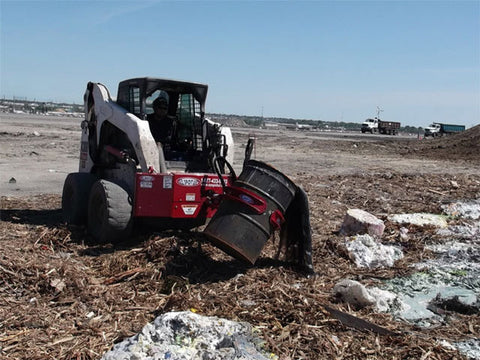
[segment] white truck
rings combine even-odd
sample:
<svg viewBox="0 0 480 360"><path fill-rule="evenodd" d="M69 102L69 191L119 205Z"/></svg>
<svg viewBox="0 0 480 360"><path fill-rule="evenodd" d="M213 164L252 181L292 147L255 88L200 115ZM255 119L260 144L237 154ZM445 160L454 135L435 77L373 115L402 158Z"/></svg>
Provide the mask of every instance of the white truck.
<svg viewBox="0 0 480 360"><path fill-rule="evenodd" d="M377 117L373 118L368 118L362 123L361 130L362 133L370 132L371 134L375 133L393 135L397 135L400 127L400 122L384 121L381 120Z"/></svg>

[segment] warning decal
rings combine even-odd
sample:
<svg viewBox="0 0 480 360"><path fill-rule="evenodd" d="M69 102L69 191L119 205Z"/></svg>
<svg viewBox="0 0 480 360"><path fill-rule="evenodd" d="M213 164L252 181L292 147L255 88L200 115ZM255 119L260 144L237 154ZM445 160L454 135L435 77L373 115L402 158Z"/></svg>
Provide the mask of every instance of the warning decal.
<svg viewBox="0 0 480 360"><path fill-rule="evenodd" d="M195 212L198 206L199 205L182 205L182 209L185 215L194 215Z"/></svg>

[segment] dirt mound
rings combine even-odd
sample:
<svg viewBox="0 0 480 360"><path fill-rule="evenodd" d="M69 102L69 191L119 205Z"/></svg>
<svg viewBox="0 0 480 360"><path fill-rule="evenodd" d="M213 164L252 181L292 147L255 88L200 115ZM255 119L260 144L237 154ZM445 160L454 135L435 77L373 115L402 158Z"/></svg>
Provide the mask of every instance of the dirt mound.
<svg viewBox="0 0 480 360"><path fill-rule="evenodd" d="M480 149L480 125L477 125L461 133L432 139L430 138L416 143L407 150L407 153L415 153L429 158L438 159L443 159L473 161L479 161Z"/></svg>
<svg viewBox="0 0 480 360"><path fill-rule="evenodd" d="M215 114L208 114L207 117L213 121L217 122L223 125L230 127L246 127L247 125L242 117L238 116L227 116Z"/></svg>

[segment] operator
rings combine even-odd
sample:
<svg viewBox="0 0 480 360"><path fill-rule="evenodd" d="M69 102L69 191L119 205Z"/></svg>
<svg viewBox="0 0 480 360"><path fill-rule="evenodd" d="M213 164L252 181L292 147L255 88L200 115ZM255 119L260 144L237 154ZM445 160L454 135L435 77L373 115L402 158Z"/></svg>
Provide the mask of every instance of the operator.
<svg viewBox="0 0 480 360"><path fill-rule="evenodd" d="M158 97L153 101L153 108L154 112L148 115L147 118L152 135L154 138L155 142L160 142L165 148L165 146L169 147L175 130L175 118L168 115L169 96L166 92L162 91Z"/></svg>

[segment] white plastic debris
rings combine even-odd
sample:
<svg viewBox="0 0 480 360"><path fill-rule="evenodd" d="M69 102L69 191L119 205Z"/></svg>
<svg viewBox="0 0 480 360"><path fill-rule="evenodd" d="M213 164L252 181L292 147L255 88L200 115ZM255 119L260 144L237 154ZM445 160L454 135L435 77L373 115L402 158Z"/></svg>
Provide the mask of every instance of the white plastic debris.
<svg viewBox="0 0 480 360"><path fill-rule="evenodd" d="M457 202L442 206L442 208L447 215L464 218L471 219L475 220L480 219L480 199L470 201L466 202Z"/></svg>
<svg viewBox="0 0 480 360"><path fill-rule="evenodd" d="M117 344L108 352L103 355L102 360L144 360L165 359L186 360L190 359L221 360L257 360L278 359L272 353L268 357L261 352L262 343L260 339L254 335L252 327L247 323L241 323L215 317L207 317L186 311L184 312L174 312L166 313L156 318L154 322L146 325L140 333Z"/></svg>
<svg viewBox="0 0 480 360"><path fill-rule="evenodd" d="M469 359L480 359L480 339L470 339L462 342L454 343L454 346L464 355Z"/></svg>
<svg viewBox="0 0 480 360"><path fill-rule="evenodd" d="M58 292L62 292L65 288L66 286L65 282L61 279L55 278L50 281L50 286L51 286L57 290Z"/></svg>
<svg viewBox="0 0 480 360"><path fill-rule="evenodd" d="M433 214L425 213L414 213L410 214L396 214L388 216L388 220L394 222L401 224L410 224L420 226L426 226L428 225L436 227L444 228L448 226L445 216Z"/></svg>
<svg viewBox="0 0 480 360"><path fill-rule="evenodd" d="M480 239L480 221L476 221L478 222L472 224L456 225L452 225L445 229L438 229L437 234L446 238L451 237L449 238L466 239Z"/></svg>
<svg viewBox="0 0 480 360"><path fill-rule="evenodd" d="M89 319L90 319L94 317L95 315L96 314L92 311L91 311L84 316Z"/></svg>
<svg viewBox="0 0 480 360"><path fill-rule="evenodd" d="M451 350L455 350L455 348L451 343L446 340L442 339L438 340L437 339L437 344L438 343L445 348Z"/></svg>
<svg viewBox="0 0 480 360"><path fill-rule="evenodd" d="M408 234L409 230L407 228L403 227L402 226L399 230L400 238L405 241L406 240L408 239Z"/></svg>
<svg viewBox="0 0 480 360"><path fill-rule="evenodd" d="M385 228L385 226L382 220L367 212L363 210L359 209L349 209L346 214L342 225L340 230L340 234L349 236L351 235L364 234L368 234L374 236L381 237Z"/></svg>
<svg viewBox="0 0 480 360"><path fill-rule="evenodd" d="M365 234L363 235L358 235L352 238L347 238L345 244L347 249L358 267L374 268L385 267L392 267L396 261L404 257L401 249L397 247L389 245L384 245L377 241L369 235Z"/></svg>

